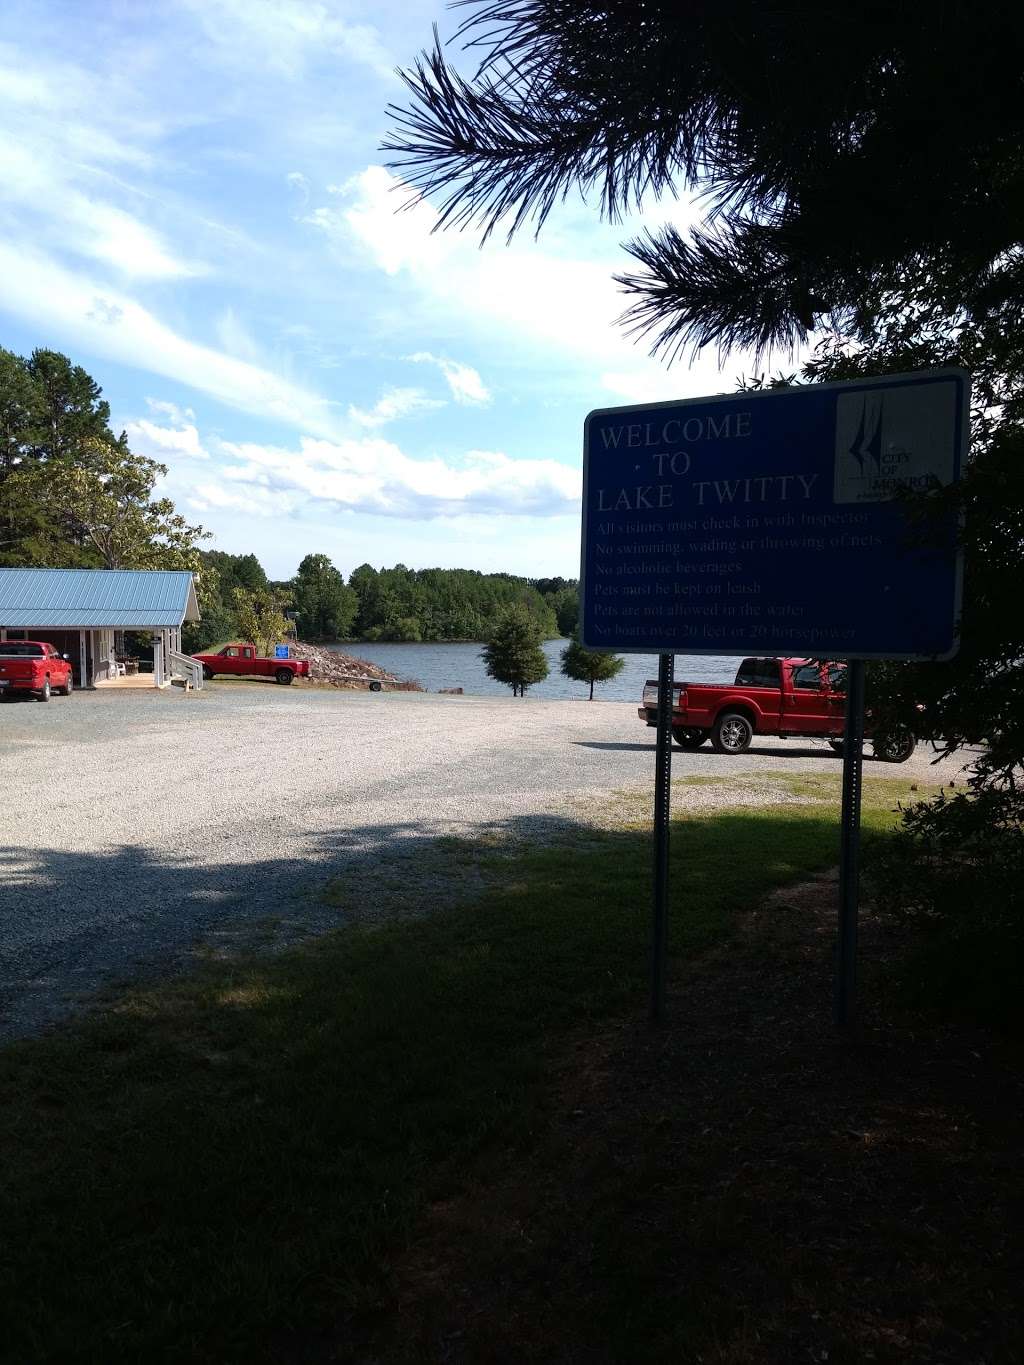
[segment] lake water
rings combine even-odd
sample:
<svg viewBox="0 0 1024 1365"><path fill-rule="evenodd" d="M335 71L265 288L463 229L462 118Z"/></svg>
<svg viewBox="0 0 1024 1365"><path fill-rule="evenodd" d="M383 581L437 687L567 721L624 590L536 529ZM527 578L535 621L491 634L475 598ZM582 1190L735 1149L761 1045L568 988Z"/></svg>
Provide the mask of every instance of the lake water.
<svg viewBox="0 0 1024 1365"><path fill-rule="evenodd" d="M467 694L511 696L510 688L487 677L480 655L482 645L478 643L366 644L337 645L338 650L370 661L405 679L416 679L431 693L450 687L462 687ZM595 699L639 702L645 680L658 677L657 655L625 655L625 667L615 680L595 685ZM552 699L587 698L589 685L569 680L560 674L560 654L568 642L564 640L550 640L543 645L550 669L548 679L528 688L528 696ZM735 657L688 656L676 655L675 678L701 682L732 682L739 662Z"/></svg>

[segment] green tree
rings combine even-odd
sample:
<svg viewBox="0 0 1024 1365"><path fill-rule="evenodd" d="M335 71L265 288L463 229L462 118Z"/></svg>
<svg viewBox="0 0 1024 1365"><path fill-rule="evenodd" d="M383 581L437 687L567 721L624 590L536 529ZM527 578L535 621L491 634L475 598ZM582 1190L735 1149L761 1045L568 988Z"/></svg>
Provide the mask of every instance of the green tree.
<svg viewBox="0 0 1024 1365"><path fill-rule="evenodd" d="M225 602L214 570L203 568L199 582L204 590L200 605L201 621L192 623L186 623L182 630L183 652L192 654L208 649L213 645L236 639L241 635L233 603ZM209 591L211 581L215 585L213 592Z"/></svg>
<svg viewBox="0 0 1024 1365"><path fill-rule="evenodd" d="M548 600L555 614L559 632L562 637L571 638L577 630L579 615L579 599L577 585L567 585L550 596Z"/></svg>
<svg viewBox="0 0 1024 1365"><path fill-rule="evenodd" d="M43 385L28 361L6 350L0 350L0 565L16 566L37 563L35 545L45 537L47 529L46 515L38 500L39 484L21 477L55 455L53 448L46 446L47 406ZM38 352L33 358L54 354Z"/></svg>
<svg viewBox="0 0 1024 1365"><path fill-rule="evenodd" d="M253 592L269 589L266 573L254 554L237 555L215 550L199 551L199 569L197 579L200 596L201 621L185 626L183 633L183 644L186 652L192 653L238 637L241 633L235 610L234 591L237 586Z"/></svg>
<svg viewBox="0 0 1024 1365"><path fill-rule="evenodd" d="M269 656L274 646L285 638L289 625L279 596L271 590L260 590L249 592L243 588L235 588L233 592L235 612L241 634L256 645L261 655Z"/></svg>
<svg viewBox="0 0 1024 1365"><path fill-rule="evenodd" d="M0 348L0 485L26 459L32 441L39 432L43 418L42 394L25 361L14 353Z"/></svg>
<svg viewBox="0 0 1024 1365"><path fill-rule="evenodd" d="M535 621L524 605L517 604L506 608L499 617L492 634L481 654L488 675L497 681L511 686L515 695L525 696L527 686L545 679L549 671L546 657L541 646L541 633Z"/></svg>
<svg viewBox="0 0 1024 1365"><path fill-rule="evenodd" d="M212 550L204 552L204 560L216 570L226 591L232 591L236 587L241 587L250 592L265 590L269 587L267 575L256 555L252 553L242 555L232 554L221 551Z"/></svg>
<svg viewBox="0 0 1024 1365"><path fill-rule="evenodd" d="M100 387L82 367L73 365L65 355L46 349L35 349L26 364L26 369L36 388L39 406L38 419L33 435L32 454L39 460L80 460L88 456L88 443L105 444L116 440L109 426L110 406L103 398Z"/></svg>
<svg viewBox="0 0 1024 1365"><path fill-rule="evenodd" d="M43 463L11 477L11 485L24 485L45 517L45 530L34 537L44 563L68 558L66 547L77 546L78 558L105 568L184 568L199 573L197 542L208 534L179 515L170 499L153 497L157 481L168 472L164 465L130 452L120 445L88 436L79 443L80 462L69 459Z"/></svg>
<svg viewBox="0 0 1024 1365"><path fill-rule="evenodd" d="M346 584L342 575L334 566L327 555L310 553L302 559L292 584L298 631L302 638L318 640L349 638L359 605L357 593Z"/></svg>
<svg viewBox="0 0 1024 1365"><path fill-rule="evenodd" d="M348 582L358 597L359 607L354 629L358 637L369 640L476 640L488 638L504 608L518 602L530 613L544 638L554 638L560 631L551 600L546 599L531 581L508 574L483 574L473 570L432 568L414 571L401 564L378 571L365 564L353 571Z"/></svg>
<svg viewBox="0 0 1024 1365"><path fill-rule="evenodd" d="M595 682L609 681L618 675L625 666L625 660L609 652L587 649L579 640L578 635L574 635L569 644L561 653L561 671L563 675L573 680L589 683L589 700L593 700Z"/></svg>
<svg viewBox="0 0 1024 1365"><path fill-rule="evenodd" d="M159 568L187 568L197 573L201 596L206 590L196 547L206 533L180 516L169 499L153 496L166 467L131 452L123 435L116 438L109 426L109 408L92 376L58 352L38 348L28 360L0 350L0 565Z"/></svg>

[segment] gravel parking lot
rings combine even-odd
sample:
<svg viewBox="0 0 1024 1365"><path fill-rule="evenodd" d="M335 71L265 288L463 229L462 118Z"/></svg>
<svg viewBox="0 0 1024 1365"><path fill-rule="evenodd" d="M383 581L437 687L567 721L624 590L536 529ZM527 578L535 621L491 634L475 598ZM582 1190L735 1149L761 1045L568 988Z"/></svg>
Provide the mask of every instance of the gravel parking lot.
<svg viewBox="0 0 1024 1365"><path fill-rule="evenodd" d="M375 880L385 867L414 870L426 841L442 834L510 833L533 837L567 832L606 792L652 789L654 732L641 726L633 704L297 690L257 683L221 683L192 696L144 691L80 693L48 704L10 700L0 707L0 791L5 799L0 849L0 1037L24 1034L61 1017L98 989L185 961L198 944L244 942L263 933L280 942L339 923L346 911L317 894L333 878L372 912ZM674 750L674 775L838 770L839 762L825 744L762 742L741 758ZM936 779L922 748L902 769L868 761L866 770ZM423 903L438 891L436 860Z"/></svg>

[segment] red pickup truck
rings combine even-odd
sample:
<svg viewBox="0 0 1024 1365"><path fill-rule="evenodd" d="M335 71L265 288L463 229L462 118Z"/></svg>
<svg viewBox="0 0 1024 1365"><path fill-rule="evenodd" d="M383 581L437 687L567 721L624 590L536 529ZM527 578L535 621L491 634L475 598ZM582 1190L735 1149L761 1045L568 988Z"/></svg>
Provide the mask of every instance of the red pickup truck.
<svg viewBox="0 0 1024 1365"><path fill-rule="evenodd" d="M802 658L744 658L732 686L678 682L673 687L672 733L677 744L684 749L697 749L709 739L719 753L740 754L748 750L754 735L827 739L836 752L842 752L845 714L845 664L833 662L822 663ZM915 740L910 732L873 739L874 756L889 762L905 762L914 751ZM638 715L649 726L657 725L658 683L647 681Z"/></svg>
<svg viewBox="0 0 1024 1365"><path fill-rule="evenodd" d="M0 642L0 699L15 692L33 692L40 701L48 702L53 691L68 697L73 689L73 671L66 655L61 655L50 643L20 640Z"/></svg>
<svg viewBox="0 0 1024 1365"><path fill-rule="evenodd" d="M255 644L246 642L229 644L215 654L201 653L191 656L202 663L204 676L208 681L218 674L225 675L274 677L279 684L291 684L296 677L308 677L310 673L309 661L304 659L267 657L258 655Z"/></svg>

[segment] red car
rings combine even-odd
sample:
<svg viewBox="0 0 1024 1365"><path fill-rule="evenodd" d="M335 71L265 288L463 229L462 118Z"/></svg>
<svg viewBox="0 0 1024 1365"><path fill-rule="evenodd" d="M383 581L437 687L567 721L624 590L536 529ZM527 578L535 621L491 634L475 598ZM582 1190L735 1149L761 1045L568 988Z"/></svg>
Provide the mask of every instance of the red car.
<svg viewBox="0 0 1024 1365"><path fill-rule="evenodd" d="M804 658L749 658L742 661L733 685L678 683L673 684L672 731L677 744L684 749L697 749L709 739L719 753L740 754L749 748L754 735L827 739L837 752L842 752L845 720L845 663L820 663ZM889 762L904 762L914 753L914 737L908 733L873 740L874 756ZM657 725L658 683L652 680L646 684L638 717L650 726Z"/></svg>
<svg viewBox="0 0 1024 1365"><path fill-rule="evenodd" d="M0 641L0 699L14 692L34 693L40 701L47 702L54 691L66 696L70 695L74 687L72 667L66 655L61 655L50 643L20 640L16 641Z"/></svg>
<svg viewBox="0 0 1024 1365"><path fill-rule="evenodd" d="M218 675L274 677L279 684L290 684L297 677L309 677L310 668L308 660L288 657L272 658L258 655L256 646L250 642L228 644L215 654L202 653L191 656L202 663L204 676L208 681Z"/></svg>

